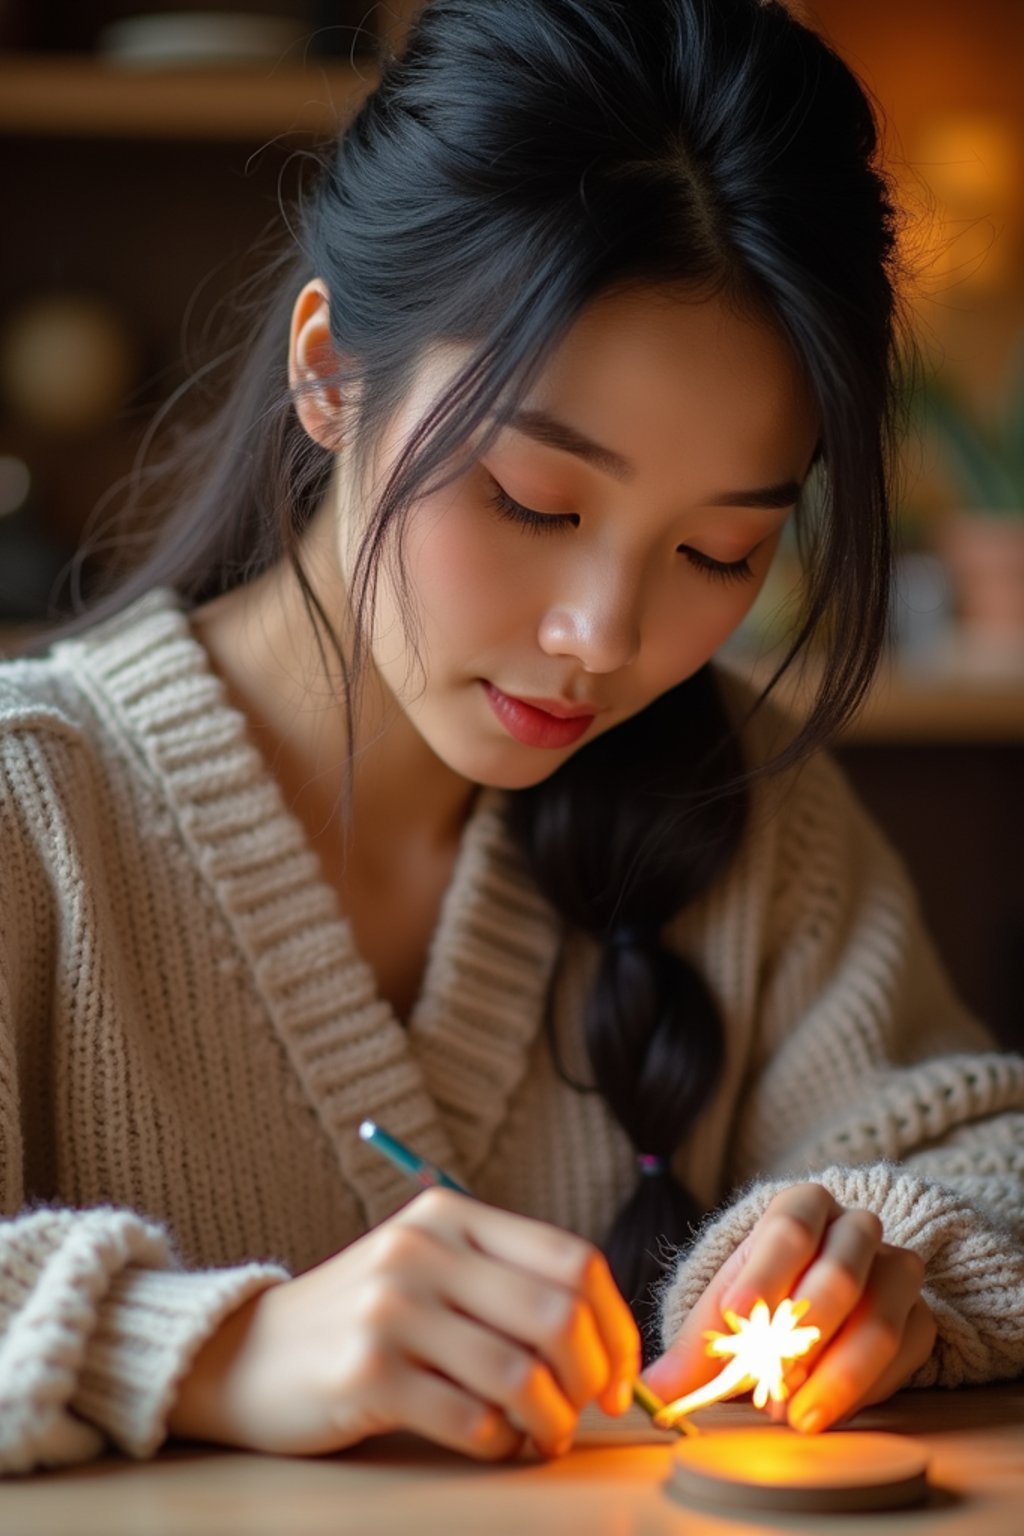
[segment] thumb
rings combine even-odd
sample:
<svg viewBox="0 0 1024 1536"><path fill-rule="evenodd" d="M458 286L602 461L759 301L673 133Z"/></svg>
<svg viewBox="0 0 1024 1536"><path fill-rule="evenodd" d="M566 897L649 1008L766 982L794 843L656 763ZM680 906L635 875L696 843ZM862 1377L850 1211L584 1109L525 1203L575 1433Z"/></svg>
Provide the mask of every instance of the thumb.
<svg viewBox="0 0 1024 1536"><path fill-rule="evenodd" d="M706 1330L722 1330L725 1324L722 1304L748 1256L750 1241L749 1235L723 1264L687 1316L668 1349L641 1372L641 1380L666 1403L701 1386L718 1374L723 1362L708 1356L704 1334Z"/></svg>

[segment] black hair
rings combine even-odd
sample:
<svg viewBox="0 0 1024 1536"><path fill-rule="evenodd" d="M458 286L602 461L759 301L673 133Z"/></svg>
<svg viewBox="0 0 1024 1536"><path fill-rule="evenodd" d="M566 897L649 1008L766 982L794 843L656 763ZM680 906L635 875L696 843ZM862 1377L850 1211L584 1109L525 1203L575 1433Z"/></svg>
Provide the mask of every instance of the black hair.
<svg viewBox="0 0 1024 1536"><path fill-rule="evenodd" d="M413 434L373 506L351 589L357 641L344 658L348 714L362 672L381 556L400 547L405 516L416 498L450 481L493 442L574 322L597 297L640 287L722 297L771 320L788 340L812 390L821 426L818 505L799 516L807 595L782 667L820 638L824 660L817 701L781 759L792 763L831 736L860 703L884 645L890 581L889 480L896 332L894 213L877 159L876 123L862 88L830 47L774 0L430 0L338 143L297 223L297 253L281 263L235 389L186 447L196 474L149 556L102 606L120 605L155 584L171 585L192 605L229 589L285 557L293 563L322 646L339 646L302 566L299 539L327 488L333 456L303 433L287 383L289 314L301 284L316 274L327 286L339 390L357 392L356 418L344 449L364 468L429 347L441 340L470 343L470 358ZM710 988L694 966L660 942L669 919L723 876L742 839L751 789L737 733L710 665L577 753L541 784L508 795L508 822L535 880L569 924L591 935L600 952L584 1025L594 1083L638 1151L668 1159L692 1132L722 1069L724 1028ZM687 1242L701 1210L677 1179L642 1174L604 1242L611 1267L642 1324L666 1252Z"/></svg>

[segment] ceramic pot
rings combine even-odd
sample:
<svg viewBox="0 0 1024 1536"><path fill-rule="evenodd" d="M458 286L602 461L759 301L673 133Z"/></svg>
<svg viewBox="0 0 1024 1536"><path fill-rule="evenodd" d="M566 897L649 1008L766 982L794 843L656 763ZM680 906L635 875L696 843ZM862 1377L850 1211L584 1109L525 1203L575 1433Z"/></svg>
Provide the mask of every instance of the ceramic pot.
<svg viewBox="0 0 1024 1536"><path fill-rule="evenodd" d="M994 640L1024 640L1024 511L1020 514L973 512L952 517L945 526L940 541L940 550L950 567L959 617L966 631Z"/></svg>

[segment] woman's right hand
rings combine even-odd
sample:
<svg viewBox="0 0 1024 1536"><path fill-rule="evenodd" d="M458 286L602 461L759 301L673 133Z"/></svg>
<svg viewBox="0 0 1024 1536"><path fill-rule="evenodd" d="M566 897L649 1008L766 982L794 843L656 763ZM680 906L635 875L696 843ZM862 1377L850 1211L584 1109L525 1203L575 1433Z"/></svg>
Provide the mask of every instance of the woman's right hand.
<svg viewBox="0 0 1024 1536"><path fill-rule="evenodd" d="M556 1455L569 1448L580 1409L595 1397L606 1413L623 1413L631 1402L631 1383L640 1369L640 1340L634 1320L598 1250L577 1236L448 1190L431 1189L335 1256L299 1277L264 1291L230 1316L203 1346L182 1383L168 1425L171 1434L281 1454L321 1454L341 1449L374 1435L402 1428L484 1460L515 1455L528 1436L542 1454Z"/></svg>

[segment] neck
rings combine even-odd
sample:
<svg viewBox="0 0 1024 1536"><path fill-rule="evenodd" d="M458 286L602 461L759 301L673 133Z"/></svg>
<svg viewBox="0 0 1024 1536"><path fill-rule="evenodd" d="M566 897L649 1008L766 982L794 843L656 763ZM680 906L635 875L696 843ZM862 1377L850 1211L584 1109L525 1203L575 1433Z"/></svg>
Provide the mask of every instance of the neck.
<svg viewBox="0 0 1024 1536"><path fill-rule="evenodd" d="M193 615L193 627L225 684L233 703L241 709L293 812L299 815L313 839L335 833L343 799L342 780L349 771L343 676L329 646L322 657L296 576L285 560L253 582L204 606ZM346 841L348 859L368 869L394 864L404 851L435 852L457 843L478 787L455 773L429 748L369 661L354 709L352 762L350 775L352 820ZM346 614L349 607L332 554L314 546L303 552L317 595L329 616Z"/></svg>

